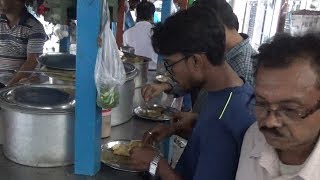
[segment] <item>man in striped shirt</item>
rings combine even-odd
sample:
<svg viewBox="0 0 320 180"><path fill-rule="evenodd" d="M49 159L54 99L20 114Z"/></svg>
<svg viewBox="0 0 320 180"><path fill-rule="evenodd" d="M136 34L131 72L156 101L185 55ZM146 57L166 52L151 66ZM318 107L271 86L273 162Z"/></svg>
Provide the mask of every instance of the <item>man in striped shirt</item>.
<svg viewBox="0 0 320 180"><path fill-rule="evenodd" d="M24 71L32 71L37 65L37 59L40 54L42 54L44 44L47 39L47 36L41 23L27 11L25 4L27 0L0 0L0 65L0 69L12 69ZM22 73L10 74L0 70L0 83L7 85L11 85L16 83L23 79L28 77L31 73Z"/></svg>

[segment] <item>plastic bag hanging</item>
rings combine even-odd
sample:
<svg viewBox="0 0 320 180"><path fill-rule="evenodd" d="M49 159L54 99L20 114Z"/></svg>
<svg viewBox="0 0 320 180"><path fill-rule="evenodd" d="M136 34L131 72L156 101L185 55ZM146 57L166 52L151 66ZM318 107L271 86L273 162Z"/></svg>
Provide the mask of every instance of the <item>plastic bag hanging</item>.
<svg viewBox="0 0 320 180"><path fill-rule="evenodd" d="M98 41L99 47L97 55L95 70L95 82L97 90L97 105L102 108L112 108L116 107L119 103L119 86L124 84L126 77L125 70L123 64L121 60L116 41L110 28L110 17L108 5L106 0L102 0L101 22L100 32L100 36Z"/></svg>

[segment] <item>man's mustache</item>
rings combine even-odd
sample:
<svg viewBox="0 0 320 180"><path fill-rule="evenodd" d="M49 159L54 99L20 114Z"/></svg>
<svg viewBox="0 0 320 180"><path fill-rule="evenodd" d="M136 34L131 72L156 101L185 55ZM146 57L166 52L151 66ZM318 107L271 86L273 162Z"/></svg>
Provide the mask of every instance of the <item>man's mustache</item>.
<svg viewBox="0 0 320 180"><path fill-rule="evenodd" d="M280 132L277 128L269 128L265 126L263 126L259 128L261 132L264 132L272 134L276 136L277 137L281 137L285 136L281 133Z"/></svg>

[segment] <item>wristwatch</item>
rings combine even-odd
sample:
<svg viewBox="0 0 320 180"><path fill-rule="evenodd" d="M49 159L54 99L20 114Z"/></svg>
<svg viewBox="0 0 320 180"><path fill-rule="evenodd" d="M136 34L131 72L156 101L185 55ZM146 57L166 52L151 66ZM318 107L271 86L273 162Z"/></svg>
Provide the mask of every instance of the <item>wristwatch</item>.
<svg viewBox="0 0 320 180"><path fill-rule="evenodd" d="M158 164L161 158L161 157L160 155L156 155L152 161L150 163L149 169L149 173L153 176L155 176L157 171Z"/></svg>

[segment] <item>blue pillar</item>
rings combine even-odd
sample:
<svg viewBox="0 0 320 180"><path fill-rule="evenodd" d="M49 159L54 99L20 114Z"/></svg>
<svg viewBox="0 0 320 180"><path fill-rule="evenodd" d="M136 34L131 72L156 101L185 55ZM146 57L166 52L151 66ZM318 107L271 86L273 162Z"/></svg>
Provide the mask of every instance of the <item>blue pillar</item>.
<svg viewBox="0 0 320 180"><path fill-rule="evenodd" d="M164 22L171 14L171 10L172 0L162 0L162 4L161 17L161 21Z"/></svg>
<svg viewBox="0 0 320 180"><path fill-rule="evenodd" d="M67 53L69 53L70 40L70 36L69 36L67 37L66 37L60 40L60 44L59 42L60 48L59 47L60 51L60 52Z"/></svg>
<svg viewBox="0 0 320 180"><path fill-rule="evenodd" d="M171 14L171 10L172 0L162 0L162 6L161 17L161 21L164 22ZM163 142L162 144L163 148L162 150L164 157L168 159L169 163L171 160L171 153L172 149L169 147L172 147L172 139L170 138L166 138ZM159 56L159 58L158 63L159 63L163 64L162 57Z"/></svg>
<svg viewBox="0 0 320 180"><path fill-rule="evenodd" d="M162 0L161 15L161 22L164 22L171 14L171 10L172 0ZM159 55L158 57L157 66L157 72L158 74L162 74L164 73L163 70L165 70L163 63L163 57Z"/></svg>
<svg viewBox="0 0 320 180"><path fill-rule="evenodd" d="M129 10L125 15L125 30L126 30L134 26L135 24L135 23L131 15L131 13Z"/></svg>
<svg viewBox="0 0 320 180"><path fill-rule="evenodd" d="M100 148L101 140L101 109L97 108L96 103L96 91L94 79L94 72L97 50L97 39L100 26L100 18L101 0L79 0L77 6L77 18L78 22L77 41L77 54L76 87L76 116L75 139L75 173L77 174L93 176L100 170L100 156L101 152Z"/></svg>

